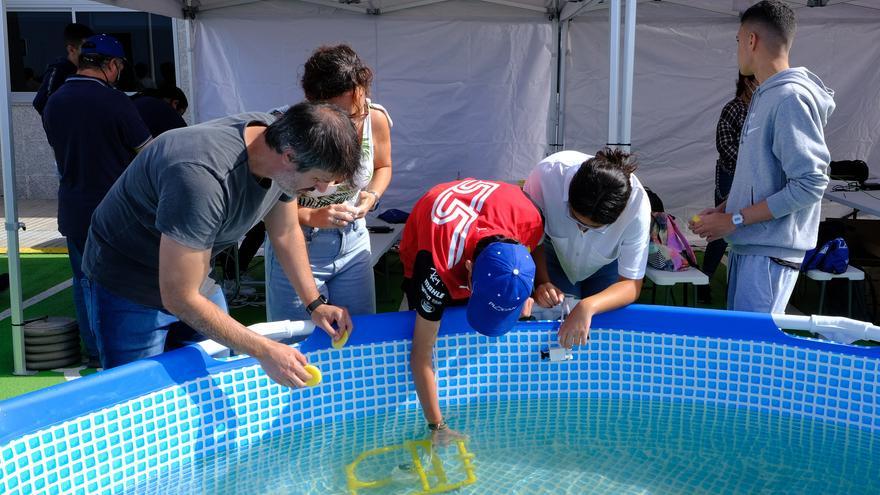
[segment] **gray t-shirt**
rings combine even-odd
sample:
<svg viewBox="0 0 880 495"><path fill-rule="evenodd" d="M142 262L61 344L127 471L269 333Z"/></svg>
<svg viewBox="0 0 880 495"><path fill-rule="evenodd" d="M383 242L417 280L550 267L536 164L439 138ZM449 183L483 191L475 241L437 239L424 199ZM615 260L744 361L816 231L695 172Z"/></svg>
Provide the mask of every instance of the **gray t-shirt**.
<svg viewBox="0 0 880 495"><path fill-rule="evenodd" d="M162 307L159 285L159 243L163 234L186 246L196 249L212 249L212 255L237 242L249 229L263 218L279 200L292 200L267 179L259 180L248 168L244 131L248 125L267 125L276 119L267 113L246 113L219 119L191 127L172 130L162 134L140 153L114 185L94 214L83 258L83 269L86 275L114 294L140 304L158 308ZM207 279L200 291L207 296L215 290L214 283Z"/></svg>

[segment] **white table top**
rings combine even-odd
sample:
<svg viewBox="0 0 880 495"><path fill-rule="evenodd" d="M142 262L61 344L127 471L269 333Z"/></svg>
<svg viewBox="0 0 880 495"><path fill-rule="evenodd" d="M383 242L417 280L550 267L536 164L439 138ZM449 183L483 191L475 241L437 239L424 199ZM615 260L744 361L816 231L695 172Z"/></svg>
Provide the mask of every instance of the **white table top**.
<svg viewBox="0 0 880 495"><path fill-rule="evenodd" d="M371 253L371 259L370 257L371 266L375 266L384 254L401 238L403 230L404 224L390 224L377 218L371 218L367 219L367 226L388 226L394 229L391 233L370 233ZM258 256L264 256L264 246L261 246L256 254Z"/></svg>
<svg viewBox="0 0 880 495"><path fill-rule="evenodd" d="M824 195L825 198L831 201L836 202L870 215L880 216L880 190L860 191L834 191L835 186L846 185L846 182L838 181L831 181L828 186Z"/></svg>
<svg viewBox="0 0 880 495"><path fill-rule="evenodd" d="M368 218L367 223L368 227L375 226L388 226L394 229L391 233L370 233L371 255L371 265L375 266L383 255L401 238L403 230L404 224L390 224L377 218Z"/></svg>
<svg viewBox="0 0 880 495"><path fill-rule="evenodd" d="M698 269L693 267L689 267L685 270L681 271L666 271L653 268L649 266L646 269L646 277L657 285L664 286L674 285L678 283L690 283L694 285L708 285L709 281L708 276Z"/></svg>

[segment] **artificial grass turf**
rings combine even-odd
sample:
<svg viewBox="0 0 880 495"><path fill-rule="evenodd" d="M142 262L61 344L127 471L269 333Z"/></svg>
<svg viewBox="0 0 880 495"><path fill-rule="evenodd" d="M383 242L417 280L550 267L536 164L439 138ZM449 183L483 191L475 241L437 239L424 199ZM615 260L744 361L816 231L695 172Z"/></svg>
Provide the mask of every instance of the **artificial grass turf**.
<svg viewBox="0 0 880 495"><path fill-rule="evenodd" d="M63 254L22 254L20 258L23 300L30 298L66 280L71 278L72 274L67 255ZM10 304L8 291L3 291L0 295L0 311L8 309ZM0 254L0 274L8 272L8 257Z"/></svg>
<svg viewBox="0 0 880 495"><path fill-rule="evenodd" d="M13 367L11 320L8 316L0 322L0 400L43 388L65 381L62 373L51 371L40 371L36 375L22 376L12 375ZM70 278L71 271L67 255L45 254L21 255L22 290L24 301ZM76 317L72 297L72 290L68 288L24 310L24 321L46 315ZM8 290L0 293L0 311L8 309L10 304ZM8 272L8 260L6 256L0 256L0 273Z"/></svg>

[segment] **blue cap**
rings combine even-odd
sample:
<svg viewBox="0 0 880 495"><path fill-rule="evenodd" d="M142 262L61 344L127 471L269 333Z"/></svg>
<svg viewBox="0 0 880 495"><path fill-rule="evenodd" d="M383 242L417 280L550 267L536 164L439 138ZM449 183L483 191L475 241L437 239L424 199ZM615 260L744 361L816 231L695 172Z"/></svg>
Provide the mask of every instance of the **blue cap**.
<svg viewBox="0 0 880 495"><path fill-rule="evenodd" d="M122 46L116 38L106 34L98 34L88 38L82 43L80 55L96 54L108 57L125 59L125 54Z"/></svg>
<svg viewBox="0 0 880 495"><path fill-rule="evenodd" d="M486 247L474 262L472 276L472 292L466 311L468 323L481 334L492 337L500 336L506 333L516 324L523 307L533 290L535 271L535 264L526 247L520 244L496 242Z"/></svg>

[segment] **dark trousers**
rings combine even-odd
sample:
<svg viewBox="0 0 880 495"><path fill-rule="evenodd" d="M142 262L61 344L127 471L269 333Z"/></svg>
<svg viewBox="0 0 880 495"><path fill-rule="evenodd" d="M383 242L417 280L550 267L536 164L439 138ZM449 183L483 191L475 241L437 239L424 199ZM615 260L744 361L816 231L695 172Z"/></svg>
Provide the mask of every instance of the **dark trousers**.
<svg viewBox="0 0 880 495"><path fill-rule="evenodd" d="M711 279L720 263L727 247L726 241L722 238L708 243L706 249L702 267L703 271ZM716 168L715 206L720 205L727 197L730 191L733 179L733 174L727 172L720 168Z"/></svg>
<svg viewBox="0 0 880 495"><path fill-rule="evenodd" d="M259 222L247 232L239 248L238 252L239 272L244 273L263 243L265 238L265 226L263 222ZM231 280L235 279L235 260L229 251L225 251L217 255L216 262L223 266L224 279Z"/></svg>

